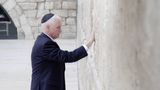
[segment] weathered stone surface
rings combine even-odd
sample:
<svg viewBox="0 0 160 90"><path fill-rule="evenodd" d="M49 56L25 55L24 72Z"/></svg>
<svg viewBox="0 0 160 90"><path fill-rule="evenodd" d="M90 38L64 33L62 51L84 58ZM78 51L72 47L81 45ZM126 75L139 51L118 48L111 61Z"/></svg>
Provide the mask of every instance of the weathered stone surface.
<svg viewBox="0 0 160 90"><path fill-rule="evenodd" d="M45 2L45 9L53 9L53 2Z"/></svg>
<svg viewBox="0 0 160 90"><path fill-rule="evenodd" d="M37 5L37 3L17 3L23 8L21 9L27 10L36 9Z"/></svg>
<svg viewBox="0 0 160 90"><path fill-rule="evenodd" d="M21 17L20 15L20 20L21 26L23 30L25 33L25 39L33 39L33 35L32 34L30 25L29 25L27 20L25 16L26 15L22 15Z"/></svg>
<svg viewBox="0 0 160 90"><path fill-rule="evenodd" d="M28 18L28 22L30 25L31 26L38 26L39 24L39 19L35 18Z"/></svg>
<svg viewBox="0 0 160 90"><path fill-rule="evenodd" d="M0 0L0 4L2 4L7 0Z"/></svg>
<svg viewBox="0 0 160 90"><path fill-rule="evenodd" d="M16 0L16 2L26 2L28 0Z"/></svg>
<svg viewBox="0 0 160 90"><path fill-rule="evenodd" d="M21 29L23 28L17 28L18 39L25 39L25 34L23 30Z"/></svg>
<svg viewBox="0 0 160 90"><path fill-rule="evenodd" d="M76 10L69 10L68 12L68 16L71 17L76 17L77 15Z"/></svg>
<svg viewBox="0 0 160 90"><path fill-rule="evenodd" d="M66 25L66 18L62 18L62 26Z"/></svg>
<svg viewBox="0 0 160 90"><path fill-rule="evenodd" d="M11 18L17 18L18 15L15 9L10 10L8 13L9 14Z"/></svg>
<svg viewBox="0 0 160 90"><path fill-rule="evenodd" d="M39 30L40 32L39 28L40 29L39 27L31 27L33 35L33 38L36 39L36 37L40 34Z"/></svg>
<svg viewBox="0 0 160 90"><path fill-rule="evenodd" d="M27 18L28 17L35 18L37 14L37 10L25 10L24 12Z"/></svg>
<svg viewBox="0 0 160 90"><path fill-rule="evenodd" d="M42 3L38 3L38 10L44 10L45 5L44 2Z"/></svg>
<svg viewBox="0 0 160 90"><path fill-rule="evenodd" d="M32 31L31 27L39 27L40 29L41 20L42 16L43 16L48 13L51 12L53 13L61 16L63 21L62 24L63 26L68 25L72 25L67 27L70 28L69 32L66 33L73 33L71 34L64 35L63 38L66 36L69 37L68 35L72 35L74 32L75 34L73 37L75 37L76 34L76 22L74 19L76 18L76 8L75 6L77 1L75 0L41 0L0 0L0 3L8 13L15 24L18 30L24 30L25 37L32 37L32 36L32 34L25 34L28 33L27 29ZM26 21L22 22L22 16L24 16ZM25 26L24 22L26 22L27 25ZM62 8L62 3L63 5L64 8ZM31 36L25 36L27 35L31 35ZM68 6L66 5L69 4ZM40 33L36 34L37 35ZM18 32L19 34L19 31Z"/></svg>
<svg viewBox="0 0 160 90"><path fill-rule="evenodd" d="M68 38L69 39L76 38L76 33L75 35L76 31L76 26L74 25L64 25L66 26L62 26L61 30L62 28L62 33L60 37L61 38Z"/></svg>
<svg viewBox="0 0 160 90"><path fill-rule="evenodd" d="M68 11L66 10L52 10L51 12L61 16L62 17L68 17Z"/></svg>
<svg viewBox="0 0 160 90"><path fill-rule="evenodd" d="M67 18L66 20L66 24L71 25L75 25L76 23L76 18Z"/></svg>
<svg viewBox="0 0 160 90"><path fill-rule="evenodd" d="M44 2L46 0L36 0L36 2Z"/></svg>
<svg viewBox="0 0 160 90"><path fill-rule="evenodd" d="M75 33L62 33L60 36L60 38L65 39L66 38L71 39L76 38L76 37Z"/></svg>
<svg viewBox="0 0 160 90"><path fill-rule="evenodd" d="M68 32L75 33L76 31L76 26L74 25L64 25L66 26L62 26L62 28L61 28L63 33L70 33Z"/></svg>
<svg viewBox="0 0 160 90"><path fill-rule="evenodd" d="M39 29L41 28L37 27L31 27L33 33L36 34L34 33L39 33L40 30Z"/></svg>
<svg viewBox="0 0 160 90"><path fill-rule="evenodd" d="M21 27L19 19L15 18L12 18L12 20L13 20L16 27L19 28Z"/></svg>
<svg viewBox="0 0 160 90"><path fill-rule="evenodd" d="M79 0L78 11L78 25L77 23L78 30L77 34L79 43L80 45L83 40L92 30L96 30L96 41L95 46L91 47L89 51L89 55L86 60L82 60L79 64L79 78L80 82L79 86L80 90L160 90L159 82L160 84L160 74L159 70L160 66L160 58L159 53L160 45L159 41L160 35L159 27L160 19L159 15L160 15L157 11L160 7L160 1L154 0L119 0L121 1L113 0Z"/></svg>
<svg viewBox="0 0 160 90"><path fill-rule="evenodd" d="M63 1L61 0L45 0L48 1L54 1L52 2L59 1Z"/></svg>
<svg viewBox="0 0 160 90"><path fill-rule="evenodd" d="M12 10L16 5L16 1L14 0L7 0L3 5L4 8L8 11Z"/></svg>
<svg viewBox="0 0 160 90"><path fill-rule="evenodd" d="M16 11L19 16L22 15L23 12L21 7L17 5L16 4L15 9Z"/></svg>
<svg viewBox="0 0 160 90"><path fill-rule="evenodd" d="M53 5L54 9L61 9L62 7L62 2L60 1L57 1L53 2Z"/></svg>
<svg viewBox="0 0 160 90"><path fill-rule="evenodd" d="M76 5L77 5L76 1L63 1L62 6L63 9L76 9Z"/></svg>
<svg viewBox="0 0 160 90"><path fill-rule="evenodd" d="M42 18L45 14L49 13L49 10L38 10L37 17L38 18Z"/></svg>
<svg viewBox="0 0 160 90"><path fill-rule="evenodd" d="M46 1L44 0L16 0L16 2L21 3L27 3L25 2L29 3L42 2Z"/></svg>

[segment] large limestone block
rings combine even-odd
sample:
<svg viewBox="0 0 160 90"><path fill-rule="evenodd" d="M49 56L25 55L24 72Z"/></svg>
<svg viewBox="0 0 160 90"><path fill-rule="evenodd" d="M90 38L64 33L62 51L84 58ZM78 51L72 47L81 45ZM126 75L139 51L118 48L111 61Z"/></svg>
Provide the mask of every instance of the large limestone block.
<svg viewBox="0 0 160 90"><path fill-rule="evenodd" d="M159 82L160 84L160 74L159 70L160 66L160 45L159 41L160 33L160 19L158 10L160 6L160 1L154 0L119 0L121 1L113 0L79 0L78 7L78 23L77 25L78 29L77 33L79 42L80 45L83 40L92 30L96 30L96 42L93 47L88 51L89 55L86 59L88 60L81 61L79 64L79 82L80 90L160 90Z"/></svg>
<svg viewBox="0 0 160 90"><path fill-rule="evenodd" d="M37 10L25 10L24 12L27 17L35 18L37 14Z"/></svg>
<svg viewBox="0 0 160 90"><path fill-rule="evenodd" d="M44 10L45 7L45 3L43 1L42 3L38 3L38 10Z"/></svg>
<svg viewBox="0 0 160 90"><path fill-rule="evenodd" d="M76 25L76 18L67 18L66 20L66 24L71 25Z"/></svg>
<svg viewBox="0 0 160 90"><path fill-rule="evenodd" d="M38 10L37 17L38 18L42 18L45 14L49 13L49 10Z"/></svg>
<svg viewBox="0 0 160 90"><path fill-rule="evenodd" d="M69 10L68 12L68 16L72 17L76 17L77 15L77 11L75 10Z"/></svg>
<svg viewBox="0 0 160 90"><path fill-rule="evenodd" d="M68 10L52 10L51 12L58 15L62 17L68 17Z"/></svg>
<svg viewBox="0 0 160 90"><path fill-rule="evenodd" d="M77 2L75 1L63 1L62 8L65 9L76 9Z"/></svg>
<svg viewBox="0 0 160 90"><path fill-rule="evenodd" d="M27 3L18 3L22 8L23 10L27 10L36 9L37 5L37 3L31 3L25 2Z"/></svg>
<svg viewBox="0 0 160 90"><path fill-rule="evenodd" d="M45 2L45 9L53 9L53 2Z"/></svg>
<svg viewBox="0 0 160 90"><path fill-rule="evenodd" d="M54 7L53 5L54 9L61 9L62 7L62 2L60 1L57 1L53 2Z"/></svg>

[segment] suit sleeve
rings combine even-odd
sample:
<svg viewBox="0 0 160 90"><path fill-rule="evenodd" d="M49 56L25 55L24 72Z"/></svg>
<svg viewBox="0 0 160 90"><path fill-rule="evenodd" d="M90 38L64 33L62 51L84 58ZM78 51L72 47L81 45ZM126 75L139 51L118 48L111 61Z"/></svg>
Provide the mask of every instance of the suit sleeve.
<svg viewBox="0 0 160 90"><path fill-rule="evenodd" d="M83 58L88 55L84 47L82 46L72 51L71 52L62 50L56 46L52 43L46 43L48 44L44 45L43 50L43 58L46 60L57 62L63 62L61 63L69 62L67 63L71 62L74 62L79 60Z"/></svg>

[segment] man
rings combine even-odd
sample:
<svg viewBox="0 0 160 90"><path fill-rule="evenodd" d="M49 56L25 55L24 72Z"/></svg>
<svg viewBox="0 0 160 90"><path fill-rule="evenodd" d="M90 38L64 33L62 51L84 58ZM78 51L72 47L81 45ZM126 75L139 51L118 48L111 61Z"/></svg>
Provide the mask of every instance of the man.
<svg viewBox="0 0 160 90"><path fill-rule="evenodd" d="M42 29L43 31L37 38L33 47L31 56L32 62L32 73L31 90L65 90L65 79L64 75L65 67L65 63L73 62L77 61L82 58L86 56L87 56L87 49L91 46L94 41L94 33L90 35L90 36L87 40L84 45L83 45L71 52L61 50L58 45L54 40L55 39L59 37L59 35L61 32L62 18L57 15L55 15L51 13L45 15L44 16L41 21L42 25Z"/></svg>

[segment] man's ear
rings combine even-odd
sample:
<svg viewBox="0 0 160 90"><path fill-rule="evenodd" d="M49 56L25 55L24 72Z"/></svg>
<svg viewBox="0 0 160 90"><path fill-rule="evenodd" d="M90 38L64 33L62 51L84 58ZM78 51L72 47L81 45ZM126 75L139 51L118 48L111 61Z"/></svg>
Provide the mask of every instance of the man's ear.
<svg viewBox="0 0 160 90"><path fill-rule="evenodd" d="M46 26L49 31L50 27L48 23Z"/></svg>

